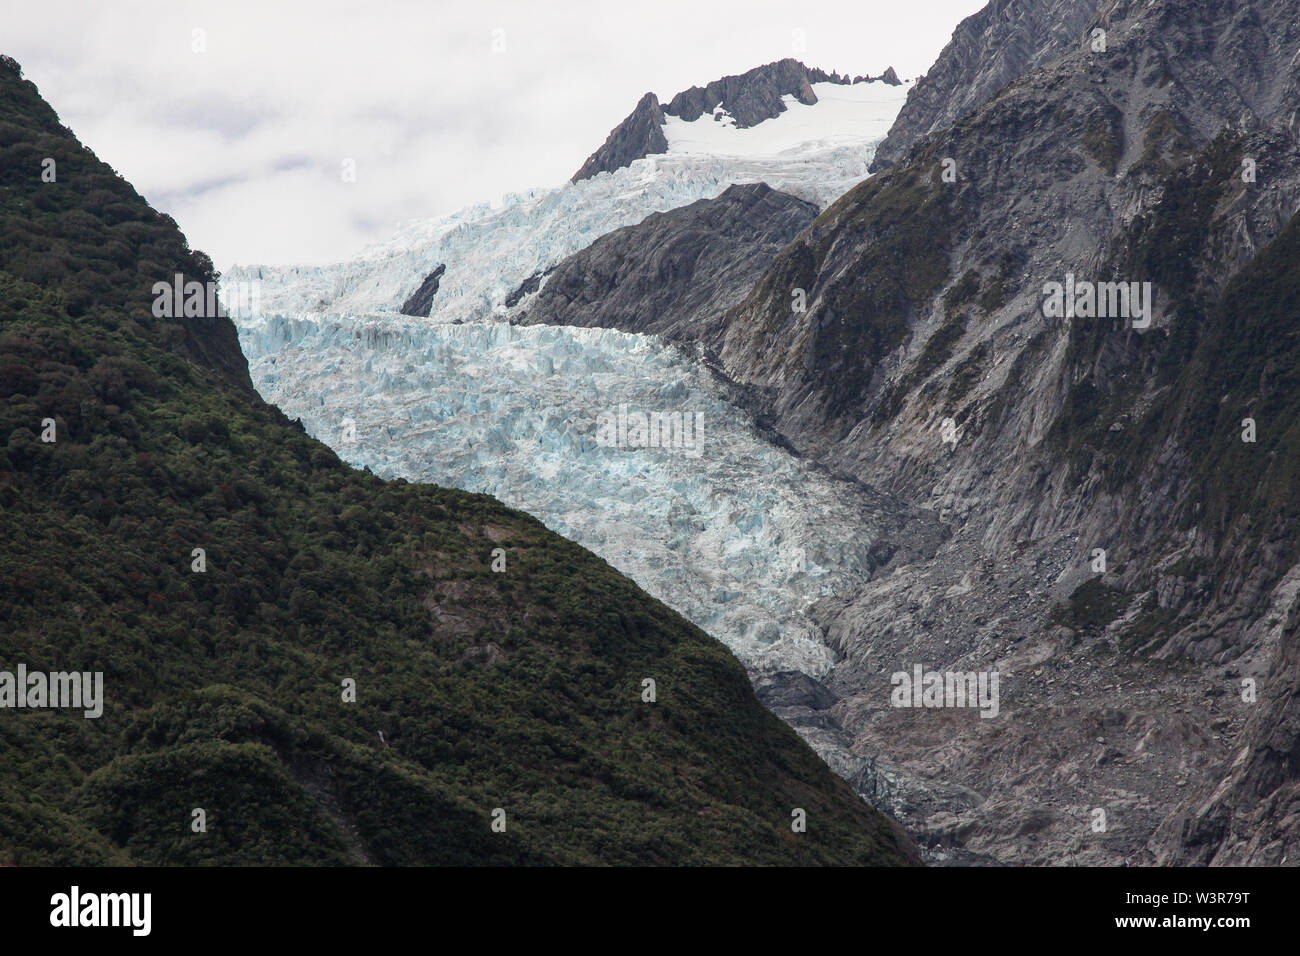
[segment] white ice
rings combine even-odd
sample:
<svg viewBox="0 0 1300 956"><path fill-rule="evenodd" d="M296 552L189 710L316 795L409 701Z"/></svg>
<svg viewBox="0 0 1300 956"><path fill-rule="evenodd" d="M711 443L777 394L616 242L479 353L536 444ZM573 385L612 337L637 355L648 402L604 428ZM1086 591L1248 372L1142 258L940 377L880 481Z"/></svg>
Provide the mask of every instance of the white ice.
<svg viewBox="0 0 1300 956"><path fill-rule="evenodd" d="M540 518L548 527L595 552L724 643L752 669L795 669L819 676L834 662L819 630L804 613L809 602L861 583L873 537L862 525L870 507L854 486L825 476L757 435L745 415L725 401L698 363L650 337L608 330L517 326L490 321L452 325L374 314L325 320L277 319L242 326L241 342L260 392L355 466L369 466L376 474L484 492ZM698 458L679 448L609 448L597 442L596 421L601 412L616 415L621 403L631 412L703 413L703 435Z"/></svg>

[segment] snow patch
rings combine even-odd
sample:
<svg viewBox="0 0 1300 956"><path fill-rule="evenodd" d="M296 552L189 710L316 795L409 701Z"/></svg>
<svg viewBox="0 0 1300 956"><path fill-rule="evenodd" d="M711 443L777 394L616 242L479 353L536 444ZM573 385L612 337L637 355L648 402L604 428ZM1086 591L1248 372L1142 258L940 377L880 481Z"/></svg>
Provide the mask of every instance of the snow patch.
<svg viewBox="0 0 1300 956"><path fill-rule="evenodd" d="M811 151L839 146L864 148L884 138L906 99L911 83L895 86L879 81L849 85L826 82L811 85L819 101L811 106L802 104L792 95L783 96L786 111L751 128L736 128L734 119L722 108L690 122L667 115L664 130L669 146L669 154L726 156L754 158L773 157L793 150L804 156Z"/></svg>

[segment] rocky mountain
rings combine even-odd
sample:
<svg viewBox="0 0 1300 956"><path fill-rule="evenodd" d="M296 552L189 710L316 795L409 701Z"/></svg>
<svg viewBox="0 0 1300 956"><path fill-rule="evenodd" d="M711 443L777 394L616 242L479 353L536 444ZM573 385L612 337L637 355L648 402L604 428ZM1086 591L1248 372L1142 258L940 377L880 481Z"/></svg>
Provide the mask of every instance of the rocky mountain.
<svg viewBox="0 0 1300 956"><path fill-rule="evenodd" d="M648 155L666 153L669 147L662 128L667 114L691 123L707 113L719 121L725 115L736 128L746 129L776 117L786 110L784 97L790 96L803 105L815 105L818 100L813 83L852 84L862 82L882 82L897 87L902 84L891 66L879 77L861 76L854 78L807 67L791 57L751 69L743 74L724 77L703 87L696 86L678 93L663 105L653 92L646 93L629 116L611 131L604 144L587 159L570 181L577 182L604 172L612 172Z"/></svg>
<svg viewBox="0 0 1300 956"><path fill-rule="evenodd" d="M1295 326L1300 21L1282 0L1078 2L994 3L964 24L895 124L890 168L844 194L778 255L739 306L701 318L692 339L745 391L751 410L808 459L937 514L949 535L933 555L821 602L815 612L840 659L815 693L781 692L779 711L863 794L907 823L938 859L1032 863L1293 863L1300 859L1296 772L1297 536ZM1000 718L889 707L890 674L916 665L1002 674ZM1108 313L1050 310L1049 288L1093 290L1101 283L1134 283L1129 311L1113 286ZM627 324L634 310L620 306L607 321Z"/></svg>
<svg viewBox="0 0 1300 956"><path fill-rule="evenodd" d="M640 223L611 232L557 265L538 294L531 299L517 321L583 327L612 326L626 331L657 334L676 340L708 336L705 326L741 300L776 254L811 223L820 210L814 205L759 184L731 186L716 199L706 199L663 213L654 213Z"/></svg>
<svg viewBox="0 0 1300 956"><path fill-rule="evenodd" d="M1083 29L1093 25L1099 12L1109 5L1109 0L994 0L956 26L951 40L927 74L918 79L888 136L878 149L871 168L875 173L895 163L911 146L926 135L953 125L991 98L1008 83L1078 47L1083 41Z"/></svg>
<svg viewBox="0 0 1300 956"><path fill-rule="evenodd" d="M864 802L754 697L741 666L722 645L580 547L487 496L379 478L349 467L253 391L232 320L205 304L177 313L156 290L181 273L203 293L217 287L210 261L65 128L10 58L0 66L0 575L0 669L5 679L0 718L0 863L197 865L706 863L905 864L918 859L907 836ZM100 686L95 712L39 705L34 674L77 672ZM27 668L26 707L14 706L12 675ZM41 177L45 157L57 161L57 179ZM806 833L791 828L798 809L806 811Z"/></svg>
<svg viewBox="0 0 1300 956"><path fill-rule="evenodd" d="M225 282L258 284L257 316L320 316L413 310L440 322L471 321L501 317L542 286L542 278L565 258L612 231L705 198L715 198L732 185L760 183L823 208L865 177L875 146L893 121L907 89L880 83L834 84L816 107L797 106L749 131L701 119L690 125L676 120L670 152L638 160L607 175L505 195L499 203L479 203L446 216L407 224L386 242L372 246L341 262L298 266L250 265L227 269Z"/></svg>
<svg viewBox="0 0 1300 956"><path fill-rule="evenodd" d="M612 172L648 155L666 153L669 146L663 132L664 110L653 92L646 92L631 114L611 131L604 144L589 157L570 180L576 182L589 178L601 172Z"/></svg>
<svg viewBox="0 0 1300 956"><path fill-rule="evenodd" d="M420 226L371 259L316 270L256 271L268 286L266 313L240 327L258 385L325 438L350 414L383 440L336 447L386 473L493 490L598 551L724 640L744 659L758 695L870 803L904 821L932 862L963 864L1277 864L1300 860L1296 765L1300 570L1295 329L1300 188L1300 23L1283 0L997 0L965 23L899 114L875 176L853 175L875 139L835 154L763 138L803 110L860 107L844 77L827 77L815 108L800 102L804 76L792 67L641 103L639 132L615 133L587 177L496 211ZM598 413L629 401L641 408L700 407L725 439L687 462L608 454L590 435ZM1000 676L998 713L895 706L893 678L914 669ZM450 263L428 322L392 322L392 312L439 263ZM669 150L657 155L645 141L658 128Z"/></svg>
<svg viewBox="0 0 1300 956"><path fill-rule="evenodd" d="M846 589L911 557L933 551L938 523L854 482L836 478L797 459L734 401L735 386L656 336L559 325L512 325L538 301L559 302L546 291L564 259L633 223L665 237L662 255L633 230L605 248L612 272L591 289L592 305L628 277L650 290L666 287L655 307L700 315L706 298L722 303L714 284L726 282L730 304L816 212L865 176L872 150L902 103L906 88L865 82L824 84L816 106L797 104L755 129L670 119L670 152L588 180L520 194L403 228L391 241L341 263L289 268L254 266L230 271L225 281L258 283L258 307L235 317L257 389L352 463L384 476L490 493L592 550L724 643L752 670L800 668L823 675L832 655L807 609L819 598ZM693 449L608 447L599 441L599 420L623 409L703 423ZM437 265L446 265L428 320L408 320L395 312ZM699 240L672 241L673 223L699 234ZM656 278L629 258L649 253ZM686 207L731 191L724 202Z"/></svg>

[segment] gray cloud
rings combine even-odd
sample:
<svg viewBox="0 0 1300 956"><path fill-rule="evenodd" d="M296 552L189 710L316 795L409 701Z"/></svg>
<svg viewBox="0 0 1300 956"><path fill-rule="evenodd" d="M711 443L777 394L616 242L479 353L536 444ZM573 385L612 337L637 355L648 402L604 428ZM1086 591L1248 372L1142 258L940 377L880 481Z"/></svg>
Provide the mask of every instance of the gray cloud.
<svg viewBox="0 0 1300 956"><path fill-rule="evenodd" d="M408 219L446 214L505 192L558 184L567 178L647 90L667 94L791 54L826 69L875 73L892 64L908 77L926 70L959 20L982 6L982 0L809 0L797 6L771 0L663 0L653 5L618 5L588 0L452 3L234 0L113 4L76 0L51 8L32 5L6 15L6 48L79 136L155 204L176 218L195 247L207 250L222 269L236 262L303 262L344 258ZM356 160L357 182L342 182L343 159ZM494 30L504 31L504 52L492 52ZM793 31L804 31L806 51L793 50ZM205 50L194 51L197 29Z"/></svg>

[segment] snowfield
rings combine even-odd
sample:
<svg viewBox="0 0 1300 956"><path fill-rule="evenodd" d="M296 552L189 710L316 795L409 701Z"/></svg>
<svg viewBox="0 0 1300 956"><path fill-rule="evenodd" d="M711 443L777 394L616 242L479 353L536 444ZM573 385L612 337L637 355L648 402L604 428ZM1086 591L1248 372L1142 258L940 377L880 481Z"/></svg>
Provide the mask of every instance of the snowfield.
<svg viewBox="0 0 1300 956"><path fill-rule="evenodd" d="M814 150L842 146L862 146L884 138L906 99L911 83L895 86L880 82L845 85L826 82L811 85L819 101L811 106L804 105L791 95L783 97L787 110L779 116L747 129L737 129L726 111L714 111L720 118L702 117L691 123L669 115L664 128L670 154L698 154L760 158L791 151L802 155Z"/></svg>

